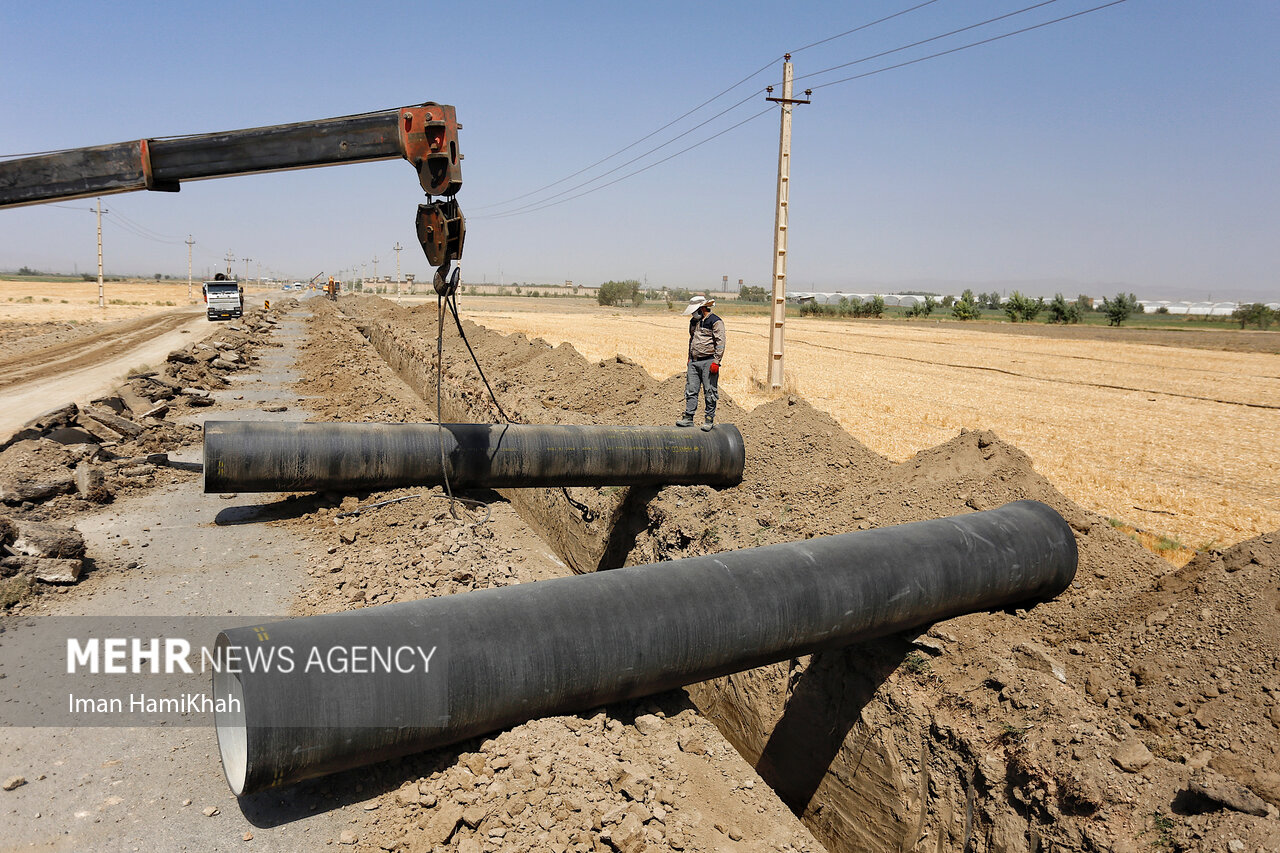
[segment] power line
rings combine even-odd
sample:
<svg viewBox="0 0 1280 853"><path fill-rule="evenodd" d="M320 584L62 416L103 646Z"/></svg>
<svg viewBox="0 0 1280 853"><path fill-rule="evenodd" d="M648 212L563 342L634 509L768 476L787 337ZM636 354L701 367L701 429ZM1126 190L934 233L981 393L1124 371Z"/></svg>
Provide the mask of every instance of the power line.
<svg viewBox="0 0 1280 853"><path fill-rule="evenodd" d="M709 142L741 126L762 116L773 112L774 107L769 107L694 144L672 154L664 158L627 174L621 176L610 182L575 195L528 210L515 211L501 214L481 215L476 219L498 219L530 212L534 212L558 205L590 194L644 172Z"/></svg>
<svg viewBox="0 0 1280 853"><path fill-rule="evenodd" d="M165 244L179 244L185 241L180 239L174 240L166 239L149 234L123 219L111 220L112 225L118 227L127 233L145 240ZM118 210L112 212L119 216Z"/></svg>
<svg viewBox="0 0 1280 853"><path fill-rule="evenodd" d="M144 239L167 244L183 244L184 240L177 238L170 239L170 235L165 235L155 231L127 217L117 209L111 213L116 217L108 222L114 227L118 225L125 232ZM64 204L53 203L45 206L69 210L95 212L96 208L92 207L81 207Z"/></svg>
<svg viewBox="0 0 1280 853"><path fill-rule="evenodd" d="M928 0L911 7L859 26L809 44L788 52L793 55L800 52L866 29L881 23L888 21L937 2L939 0ZM771 63L777 61L772 59Z"/></svg>
<svg viewBox="0 0 1280 853"><path fill-rule="evenodd" d="M555 195L506 212L475 217L479 219L497 219L539 211L589 194L641 173L702 145L770 111L767 109L701 141L642 168L626 174L612 181L557 201L551 200L585 186L640 159L738 107L758 93L752 95L663 144L597 177ZM811 86L814 90L870 76L937 58L1092 13L1128 1L1124 0L1113 0L1107 3L1027 27L868 72ZM817 72L804 75L802 79L845 67L950 36L1048 5L1058 0L1045 0L1040 3L937 36Z"/></svg>
<svg viewBox="0 0 1280 853"><path fill-rule="evenodd" d="M777 56L743 78L641 138L594 162L566 176L539 188L505 200L477 207L472 210L484 210L495 207L501 207L555 187L584 173L620 155L664 131L707 106L775 65L783 57ZM927 0L900 11L790 51L793 54L872 27L932 4L939 0ZM688 134L686 132L595 179L610 174ZM740 106L764 90L759 88L733 107ZM570 192L587 184L581 184L564 192ZM707 122L690 129L695 130ZM530 204L542 204L539 200Z"/></svg>
<svg viewBox="0 0 1280 853"><path fill-rule="evenodd" d="M871 76L922 62L1038 29L1118 5L1128 0L1112 0L1110 2L1054 19L950 49L860 74L811 86L815 90Z"/></svg>
<svg viewBox="0 0 1280 853"><path fill-rule="evenodd" d="M580 175L589 170L606 162L640 144L676 124L680 121L698 111L749 80L765 71L777 61L771 59L770 62L742 79L657 129L609 155L573 173L544 186L501 202L497 202L475 208L481 210L505 205L542 192ZM751 99L763 89L751 93L748 97L728 109L732 109ZM652 149L644 154L638 156L637 160L658 149ZM683 136L703 125L699 125L680 135ZM616 168L622 168L634 161L634 159ZM564 192L570 192L578 187L573 187ZM668 144L681 136L678 136L663 145ZM579 187L586 185L580 183ZM611 173L606 171L605 175ZM532 202L537 204L542 202Z"/></svg>
<svg viewBox="0 0 1280 853"><path fill-rule="evenodd" d="M885 51L800 76L797 80L809 78L899 52L990 24L1007 18L1022 14L1053 3L1059 0L1044 0L1033 5L948 32Z"/></svg>
<svg viewBox="0 0 1280 853"><path fill-rule="evenodd" d="M158 239L182 241L180 236L161 233L125 216L117 210L116 213L117 217L124 220L142 231L147 232L151 234Z"/></svg>
<svg viewBox="0 0 1280 853"><path fill-rule="evenodd" d="M751 93L745 98L698 124L684 131L667 141L595 177L555 194L511 210L490 215L495 217L499 217L523 211L528 208L537 206L569 193L587 186L638 161L684 137L742 105L755 98L763 89Z"/></svg>

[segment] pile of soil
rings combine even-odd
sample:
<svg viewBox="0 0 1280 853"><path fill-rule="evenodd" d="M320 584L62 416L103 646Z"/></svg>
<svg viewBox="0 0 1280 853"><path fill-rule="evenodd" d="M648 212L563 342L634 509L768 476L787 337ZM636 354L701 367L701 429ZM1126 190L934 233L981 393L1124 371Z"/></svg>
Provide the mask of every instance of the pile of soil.
<svg viewBox="0 0 1280 853"><path fill-rule="evenodd" d="M647 850L712 851L727 849L818 853L821 847L683 693L676 692L575 715L534 720L496 735L359 772L364 785L387 791L365 805L367 817L351 831L357 843L369 849L406 850L643 851ZM313 583L301 593L295 615L308 615L537 581L569 572L522 523L511 506L488 493L473 495L491 502L486 510L459 505L457 518L441 489L406 489L355 496L295 496L299 511L281 511L300 534L316 543L309 570ZM327 302L315 301L299 363L304 376L296 387L318 420L426 422L433 416L423 399L400 381L359 332L340 319ZM407 499L378 508L369 505L398 498Z"/></svg>
<svg viewBox="0 0 1280 853"><path fill-rule="evenodd" d="M631 495L581 489L574 496L602 511L594 523L580 522L565 501L539 509L546 527L557 513L574 538L614 544L598 566L635 564L975 511L1026 498L1045 501L1076 530L1081 566L1073 586L1054 600L1004 612L974 614L936 624L924 635L900 636L746 672L689 688L690 697L830 849L1125 850L1160 843L1179 849L1275 849L1280 846L1280 796L1272 768L1280 765L1279 557L1274 534L1201 555L1179 571L1056 491L1021 452L989 432L968 431L897 466L875 455L801 399L783 398L747 413L723 399L719 419L741 429L749 454L743 483L735 488L675 487ZM623 357L592 364L571 349L464 326L510 418L533 423L670 423L682 407L683 379L655 380ZM434 399L435 310L399 308L378 299L345 299L316 311L321 320L341 328L345 313L408 384ZM445 348L446 415L481 421L499 419L455 334ZM582 553L547 539L579 571L593 568ZM631 530L618 549L617 525Z"/></svg>

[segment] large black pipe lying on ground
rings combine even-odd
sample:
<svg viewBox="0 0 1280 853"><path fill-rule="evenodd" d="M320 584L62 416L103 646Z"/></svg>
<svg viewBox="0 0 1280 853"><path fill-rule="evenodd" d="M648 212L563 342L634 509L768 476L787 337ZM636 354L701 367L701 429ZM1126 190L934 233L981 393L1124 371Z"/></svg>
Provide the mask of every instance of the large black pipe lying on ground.
<svg viewBox="0 0 1280 853"><path fill-rule="evenodd" d="M505 487L645 485L734 485L740 482L746 457L741 433L731 424L718 424L711 430L648 426L229 422L210 421L204 427L205 492L363 491L443 484L441 450L443 444L450 487Z"/></svg>
<svg viewBox="0 0 1280 853"><path fill-rule="evenodd" d="M1071 529L1051 507L1031 500L989 511L880 529L229 630L218 635L217 648L293 660L291 671L265 670L214 673L214 696L236 700L214 716L226 778L237 795L445 745L541 716L576 712L968 613L1056 595L1071 584L1078 554ZM396 670L338 676L331 672L357 658L365 668ZM369 649L385 650L385 667ZM317 659L324 670L302 666Z"/></svg>

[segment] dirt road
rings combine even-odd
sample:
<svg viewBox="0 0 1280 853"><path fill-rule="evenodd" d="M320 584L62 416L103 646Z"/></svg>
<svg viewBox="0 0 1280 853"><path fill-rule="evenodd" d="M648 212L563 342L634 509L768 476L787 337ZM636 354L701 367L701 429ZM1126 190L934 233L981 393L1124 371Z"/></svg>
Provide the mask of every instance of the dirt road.
<svg viewBox="0 0 1280 853"><path fill-rule="evenodd" d="M817 852L820 846L742 759L679 694L656 698L643 733L628 720L640 714L631 703L574 717L540 720L485 740L236 800L222 778L215 735L207 719L194 716L186 727L0 728L0 778L22 777L28 781L0 798L0 849L105 850L313 850L341 844L360 850L433 848L427 836L465 846L486 838L501 848L519 834L542 839L518 849L574 849L607 849L598 837L601 817L627 804L619 780L624 770L639 775L646 790L645 837L669 837L689 853L717 850ZM204 495L197 474L180 474L178 483L121 496L110 507L74 519L98 568L79 584L20 606L0 627L17 633L47 620L127 614L135 618L184 616L233 626L262 614L284 617L552 577L569 572L508 505L497 502L485 527L450 520L444 504L429 497L362 516L345 539L335 537L335 502L320 497ZM196 419L300 420L340 405L344 419L426 420L422 402L378 358L350 329L317 328L307 351L300 351L301 323L295 316L281 321L274 346L260 351L256 368L231 375L231 386L214 392L215 406L194 413ZM498 759L509 752L527 756L538 786L507 798L500 774L512 790L520 784ZM11 637L0 645L0 672L7 690L22 692L23 662ZM295 369L303 363L311 377L340 378L352 387L316 400L314 386L294 391ZM446 821L456 803L486 802L486 815L477 827L459 814ZM184 462L200 459L198 446L170 456ZM468 791L449 788L465 771ZM433 567L418 554L442 554ZM344 545L359 537L360 546L350 555ZM486 758L496 765L486 774L478 769ZM416 554L401 553L410 541Z"/></svg>
<svg viewBox="0 0 1280 853"><path fill-rule="evenodd" d="M6 438L24 423L55 406L69 400L84 400L109 392L130 370L162 361L169 352L191 342L192 338L212 328L205 316L203 304L119 323L89 335L36 350L15 352L0 358L0 439ZM262 296L246 296L247 306L261 305Z"/></svg>

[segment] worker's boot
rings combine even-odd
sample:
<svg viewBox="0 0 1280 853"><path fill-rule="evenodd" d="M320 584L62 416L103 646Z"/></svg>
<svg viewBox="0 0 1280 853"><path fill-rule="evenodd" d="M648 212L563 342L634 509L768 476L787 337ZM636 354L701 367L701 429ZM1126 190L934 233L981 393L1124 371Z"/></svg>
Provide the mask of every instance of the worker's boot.
<svg viewBox="0 0 1280 853"><path fill-rule="evenodd" d="M692 414L684 413L676 423L676 426L681 427L692 427L694 424L694 420Z"/></svg>
<svg viewBox="0 0 1280 853"><path fill-rule="evenodd" d="M702 431L709 431L713 429L714 425L714 418L707 418L702 425L701 428Z"/></svg>

